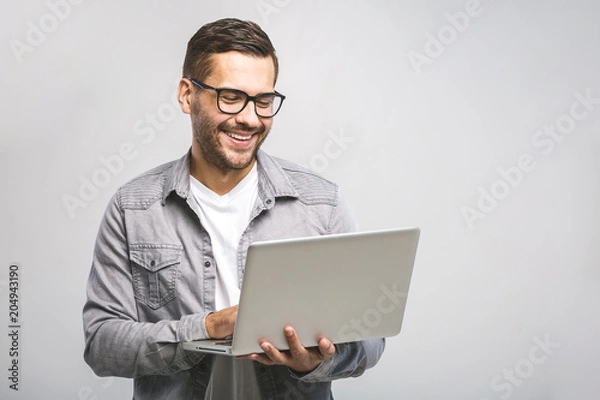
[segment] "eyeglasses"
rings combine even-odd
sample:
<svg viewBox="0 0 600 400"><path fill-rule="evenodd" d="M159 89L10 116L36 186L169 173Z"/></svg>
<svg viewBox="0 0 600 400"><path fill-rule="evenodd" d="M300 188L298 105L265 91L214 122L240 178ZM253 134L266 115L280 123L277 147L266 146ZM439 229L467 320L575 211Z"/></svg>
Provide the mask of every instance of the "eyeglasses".
<svg viewBox="0 0 600 400"><path fill-rule="evenodd" d="M215 88L203 83L201 83L191 78L188 78L194 85L202 89L214 90L217 94L217 106L220 111L227 114L238 114L245 108L249 101L253 101L256 114L260 117L267 118L271 118L277 114L286 96L276 91L272 93L261 93L255 96L251 96L241 90L228 88Z"/></svg>

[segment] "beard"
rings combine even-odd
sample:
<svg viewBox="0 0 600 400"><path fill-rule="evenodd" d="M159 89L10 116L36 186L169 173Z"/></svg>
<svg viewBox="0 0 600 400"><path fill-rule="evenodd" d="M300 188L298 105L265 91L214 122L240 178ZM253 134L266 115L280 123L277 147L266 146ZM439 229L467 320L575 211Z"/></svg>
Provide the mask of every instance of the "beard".
<svg viewBox="0 0 600 400"><path fill-rule="evenodd" d="M216 123L207 113L193 106L192 121L192 127L194 139L198 144L203 157L207 162L221 171L225 172L233 170L242 170L248 167L255 160L257 152L269 133L264 124L254 127L243 124L230 124L228 120L221 123ZM250 140L256 140L255 145L243 149L223 146L219 139L225 132L242 132L254 135Z"/></svg>

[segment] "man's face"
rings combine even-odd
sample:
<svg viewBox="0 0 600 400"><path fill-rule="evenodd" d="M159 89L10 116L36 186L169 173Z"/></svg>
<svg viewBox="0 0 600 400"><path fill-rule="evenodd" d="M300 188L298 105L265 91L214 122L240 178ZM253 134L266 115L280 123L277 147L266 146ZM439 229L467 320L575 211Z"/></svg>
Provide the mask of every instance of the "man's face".
<svg viewBox="0 0 600 400"><path fill-rule="evenodd" d="M214 90L200 89L193 100L191 117L194 140L199 150L200 156L211 165L224 172L248 168L254 160L257 151L269 133L272 123L272 118L263 118L256 115L253 102L249 102L240 113L233 115L222 113L217 106L217 94ZM230 52L211 55L213 67L211 74L202 82L216 88L231 88L241 90L252 96L261 93L274 91L274 65L271 57L259 58L245 55L238 52Z"/></svg>

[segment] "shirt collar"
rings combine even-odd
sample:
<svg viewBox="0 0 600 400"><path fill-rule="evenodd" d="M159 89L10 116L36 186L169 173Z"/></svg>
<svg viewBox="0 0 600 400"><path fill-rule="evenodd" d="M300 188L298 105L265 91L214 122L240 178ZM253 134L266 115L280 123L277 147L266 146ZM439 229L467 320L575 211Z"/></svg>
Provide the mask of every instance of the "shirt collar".
<svg viewBox="0 0 600 400"><path fill-rule="evenodd" d="M260 148L257 153L259 196L264 199L279 197L298 197L298 193L290 181L288 176L276 159L270 156ZM173 166L169 172L164 187L162 199L162 205L166 204L167 197L174 191L181 197L185 199L189 198L190 182L190 171L191 147L184 156L174 162Z"/></svg>

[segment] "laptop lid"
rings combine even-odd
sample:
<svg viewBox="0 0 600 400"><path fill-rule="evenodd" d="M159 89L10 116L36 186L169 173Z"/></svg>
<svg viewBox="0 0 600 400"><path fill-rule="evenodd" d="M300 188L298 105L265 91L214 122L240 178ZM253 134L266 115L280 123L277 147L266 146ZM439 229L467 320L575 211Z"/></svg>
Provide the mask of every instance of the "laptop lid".
<svg viewBox="0 0 600 400"><path fill-rule="evenodd" d="M294 327L304 347L316 346L321 335L336 343L393 336L400 332L420 233L419 227L378 231L340 234L252 243L248 250L245 273L231 351L232 356L263 352L258 343L264 338L281 350L289 349L282 329L287 323Z"/></svg>

